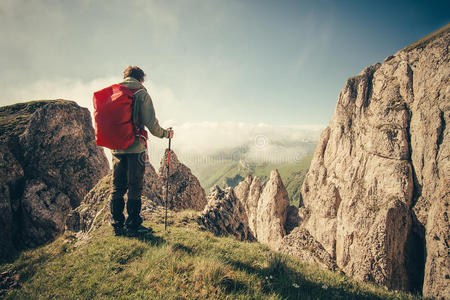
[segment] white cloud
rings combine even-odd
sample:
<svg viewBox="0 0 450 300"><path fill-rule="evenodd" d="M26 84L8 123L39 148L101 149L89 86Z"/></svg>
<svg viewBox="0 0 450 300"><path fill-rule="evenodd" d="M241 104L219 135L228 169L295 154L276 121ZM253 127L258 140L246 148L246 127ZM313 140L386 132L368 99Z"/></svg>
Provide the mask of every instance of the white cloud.
<svg viewBox="0 0 450 300"><path fill-rule="evenodd" d="M92 96L94 92L119 81L121 77L108 76L107 77L99 78L87 82L77 79L71 79L67 78L55 80L39 80L27 86L23 86L19 88L13 87L6 88L4 91L6 99L10 99L11 103L2 103L2 105L11 104L18 102L22 102L41 99L63 99L76 101L80 106L88 108L92 114L93 110Z"/></svg>
<svg viewBox="0 0 450 300"><path fill-rule="evenodd" d="M157 113L164 127L173 126L175 133L173 141L173 149L182 156L201 156L210 155L225 149L230 150L239 147L247 147L246 154L246 159L253 160L260 160L269 157L297 158L305 152L300 143L316 141L325 126L319 125L292 125L278 126L262 123L232 122L217 122L212 120L199 122L176 122L177 116L183 114L183 108L174 91L169 87L154 83L149 83L149 90L154 100ZM92 96L94 92L122 80L117 76L107 76L86 82L78 79L40 80L19 89L9 88L4 91L8 99L17 99L9 103L0 103L4 105L12 104L21 101L28 101L40 99L60 99L75 100L81 107L86 107L93 113ZM167 144L167 140L151 137L149 141L150 156L152 163L159 165L159 161ZM105 151L110 159L110 151Z"/></svg>
<svg viewBox="0 0 450 300"><path fill-rule="evenodd" d="M211 155L217 154L218 151L225 151L226 157L241 158L251 161L279 162L291 162L300 159L310 150L311 144L316 142L325 126L321 125L298 125L276 126L262 123L256 124L241 122L216 122L207 121L203 122L194 122L179 124L173 124L175 134L172 144L172 149L179 154L180 158L191 164L208 162ZM164 150L167 146L167 140L151 138L149 144L151 162L158 166Z"/></svg>
<svg viewBox="0 0 450 300"><path fill-rule="evenodd" d="M161 40L173 35L178 31L179 27L179 12L170 5L171 4L164 1L146 0L133 0L129 2L136 11L140 17L151 22L151 29L156 38Z"/></svg>

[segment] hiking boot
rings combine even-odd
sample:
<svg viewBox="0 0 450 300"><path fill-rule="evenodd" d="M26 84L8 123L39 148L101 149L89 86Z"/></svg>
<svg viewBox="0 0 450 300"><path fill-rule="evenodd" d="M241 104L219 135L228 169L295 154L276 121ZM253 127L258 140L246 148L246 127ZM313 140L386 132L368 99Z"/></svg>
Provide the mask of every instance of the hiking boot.
<svg viewBox="0 0 450 300"><path fill-rule="evenodd" d="M153 232L153 231L150 227L148 228L141 225L136 228L127 228L128 234L128 236L132 236L143 235Z"/></svg>
<svg viewBox="0 0 450 300"><path fill-rule="evenodd" d="M123 227L114 227L116 226L113 227L114 231L114 235L117 236L122 236L126 233L125 232Z"/></svg>

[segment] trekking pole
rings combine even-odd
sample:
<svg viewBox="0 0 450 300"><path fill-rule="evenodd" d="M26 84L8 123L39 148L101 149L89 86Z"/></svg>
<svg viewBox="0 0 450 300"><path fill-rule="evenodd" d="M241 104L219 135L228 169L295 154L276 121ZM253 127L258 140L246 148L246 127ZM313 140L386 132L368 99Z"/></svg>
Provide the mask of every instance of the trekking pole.
<svg viewBox="0 0 450 300"><path fill-rule="evenodd" d="M167 226L167 220L168 202L168 196L169 178L170 161L171 145L171 139L169 134L169 141L168 154L167 165L167 169L166 188L166 194L165 213L165 226L164 228L166 232ZM169 130L173 129L170 126Z"/></svg>

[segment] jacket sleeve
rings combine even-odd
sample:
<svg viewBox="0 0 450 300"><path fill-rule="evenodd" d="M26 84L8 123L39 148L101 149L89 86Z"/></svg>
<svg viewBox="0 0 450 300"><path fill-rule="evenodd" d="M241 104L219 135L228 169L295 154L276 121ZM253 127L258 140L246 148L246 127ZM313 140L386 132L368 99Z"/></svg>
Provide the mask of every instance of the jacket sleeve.
<svg viewBox="0 0 450 300"><path fill-rule="evenodd" d="M151 97L146 91L141 94L142 99L141 115L142 119L141 122L148 128L152 135L156 136L160 138L167 137L169 136L169 132L166 130L160 127L159 123L155 115L155 112Z"/></svg>

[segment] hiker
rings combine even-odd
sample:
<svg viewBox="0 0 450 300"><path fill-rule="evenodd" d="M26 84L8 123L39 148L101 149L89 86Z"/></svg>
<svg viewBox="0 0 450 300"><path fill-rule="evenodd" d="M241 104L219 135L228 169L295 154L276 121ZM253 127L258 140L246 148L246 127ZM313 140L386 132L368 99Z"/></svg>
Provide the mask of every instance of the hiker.
<svg viewBox="0 0 450 300"><path fill-rule="evenodd" d="M145 163L148 158L147 153L147 145L146 141L147 135L144 126L148 128L151 134L160 138L172 138L174 134L173 129L165 129L161 128L156 117L151 97L145 88L142 84L146 75L143 70L136 66L128 66L123 73L124 80L119 84L124 86L133 91L132 118L133 124L136 124L137 130L135 140L127 149L112 150L113 170L113 187L111 195L111 211L113 219L112 225L116 236L125 234L124 227L124 222L129 235L149 233L152 229L142 226L142 218L140 217L141 205L141 196L143 185L143 179L145 168ZM128 191L128 200L126 204L127 208L128 217L126 221L123 213L124 207L124 200L123 196Z"/></svg>

